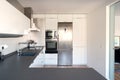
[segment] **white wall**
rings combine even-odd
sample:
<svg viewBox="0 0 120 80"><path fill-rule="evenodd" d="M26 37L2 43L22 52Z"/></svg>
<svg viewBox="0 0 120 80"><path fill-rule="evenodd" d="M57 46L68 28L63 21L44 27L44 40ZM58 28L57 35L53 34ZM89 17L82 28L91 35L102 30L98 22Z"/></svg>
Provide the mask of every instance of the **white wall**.
<svg viewBox="0 0 120 80"><path fill-rule="evenodd" d="M120 19L120 16L115 16L115 36L120 36L120 21L119 23Z"/></svg>
<svg viewBox="0 0 120 80"><path fill-rule="evenodd" d="M88 42L87 40L88 44L87 43L88 47L88 66L90 66L94 68L103 75L105 76L105 58L106 60L105 56L106 58L105 53L105 42L106 26L105 28L106 24L106 20L105 17L106 19L105 12L106 12L104 7L102 7L97 10L89 14L88 15L88 30L87 28L88 36L87 34L88 38Z"/></svg>
<svg viewBox="0 0 120 80"><path fill-rule="evenodd" d="M29 37L30 35L29 39L31 39L35 41L36 41L38 46L45 46L45 33L46 21L45 14L40 14L42 15L38 14L34 14L33 17L33 18L37 19L37 24L36 25L40 30L40 32L30 32L30 33Z"/></svg>
<svg viewBox="0 0 120 80"><path fill-rule="evenodd" d="M33 41L37 42L37 46L45 46L45 36L43 35L43 31L39 31L41 32L30 32L29 37L30 40L35 40ZM45 33L45 32L44 31L44 33Z"/></svg>
<svg viewBox="0 0 120 80"><path fill-rule="evenodd" d="M18 44L19 42L23 42L27 40L27 36L22 36L24 37L12 38L0 38L0 45L4 45L4 44L8 45L8 48L3 50L2 52L4 52L1 54L6 55L15 51L18 50ZM20 48L22 48L26 46L27 45L21 45Z"/></svg>
<svg viewBox="0 0 120 80"><path fill-rule="evenodd" d="M109 0L109 2L107 2L103 5L93 11L89 13L88 14L88 22L87 26L88 24L87 31L87 43L88 41L87 46L88 44L87 50L88 48L87 52L88 50L87 62L88 66L92 67L96 70L101 74L106 77L107 77L106 73L107 69L106 70L106 65L110 65L108 64L106 64L106 6L114 1L115 0ZM108 73L107 73L108 75L110 74Z"/></svg>
<svg viewBox="0 0 120 80"><path fill-rule="evenodd" d="M27 30L30 26L30 20L22 13L9 3L5 0L0 0L1 7L0 8L1 11L0 16L0 26L1 30L0 28L0 33L6 33L11 34L9 33L14 34L24 34L24 30ZM21 42L25 41L27 40L27 36L23 36L25 37L11 38L0 38L0 46L5 44L8 45L8 48L4 50L3 49L3 54L5 55L15 51L18 49L18 43ZM22 48L26 46L27 45L24 45L22 46L19 47Z"/></svg>

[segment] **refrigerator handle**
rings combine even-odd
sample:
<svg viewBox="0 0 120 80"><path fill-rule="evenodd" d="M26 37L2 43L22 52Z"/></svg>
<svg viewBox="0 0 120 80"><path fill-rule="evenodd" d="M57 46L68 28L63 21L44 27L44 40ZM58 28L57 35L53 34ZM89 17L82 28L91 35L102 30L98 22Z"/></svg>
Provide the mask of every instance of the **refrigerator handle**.
<svg viewBox="0 0 120 80"><path fill-rule="evenodd" d="M57 31L54 31L54 38L57 38L58 40L58 36Z"/></svg>

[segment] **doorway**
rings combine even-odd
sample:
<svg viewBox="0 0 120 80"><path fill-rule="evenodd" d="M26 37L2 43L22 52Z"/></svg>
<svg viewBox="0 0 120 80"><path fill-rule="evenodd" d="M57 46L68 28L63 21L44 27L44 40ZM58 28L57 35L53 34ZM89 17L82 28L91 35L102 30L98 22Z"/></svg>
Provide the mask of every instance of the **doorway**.
<svg viewBox="0 0 120 80"><path fill-rule="evenodd" d="M116 78L113 80L120 80L120 2L118 2L114 4L115 20L115 26L114 39L114 44L115 42L114 47L114 76L115 74L114 78Z"/></svg>
<svg viewBox="0 0 120 80"><path fill-rule="evenodd" d="M119 21L117 20L116 20L116 16L118 16L118 13L120 17L120 14L118 10L120 10L120 2L119 1L115 1L117 2L114 2L107 6L107 11L105 12L107 12L106 16L107 14L107 18L106 33L106 71L107 69L106 73L106 77L107 75L109 80L119 80L120 80L120 77L119 79L117 75L117 79L116 78L116 73L115 75L116 69L116 49L120 47L118 46L114 46L116 45L115 38L117 36L116 33L116 21Z"/></svg>
<svg viewBox="0 0 120 80"><path fill-rule="evenodd" d="M58 44L58 65L64 65L65 66L72 65L72 48L73 50L72 45L72 22L59 22L58 25L58 37L59 35Z"/></svg>

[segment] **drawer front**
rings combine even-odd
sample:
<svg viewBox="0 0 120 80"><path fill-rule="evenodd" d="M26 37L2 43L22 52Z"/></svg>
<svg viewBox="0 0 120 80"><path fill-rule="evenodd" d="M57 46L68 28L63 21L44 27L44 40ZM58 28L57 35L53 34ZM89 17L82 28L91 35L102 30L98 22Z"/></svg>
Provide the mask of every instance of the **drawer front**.
<svg viewBox="0 0 120 80"><path fill-rule="evenodd" d="M45 59L45 65L57 65L57 59Z"/></svg>

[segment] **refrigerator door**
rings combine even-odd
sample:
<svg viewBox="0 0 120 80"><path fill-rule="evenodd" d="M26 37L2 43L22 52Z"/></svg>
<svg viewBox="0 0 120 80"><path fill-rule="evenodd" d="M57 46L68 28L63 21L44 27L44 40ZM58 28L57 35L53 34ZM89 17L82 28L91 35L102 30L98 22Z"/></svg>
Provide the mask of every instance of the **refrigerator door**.
<svg viewBox="0 0 120 80"><path fill-rule="evenodd" d="M58 32L59 36L58 45L58 64L61 65L72 65L72 22L59 22L58 25Z"/></svg>

